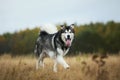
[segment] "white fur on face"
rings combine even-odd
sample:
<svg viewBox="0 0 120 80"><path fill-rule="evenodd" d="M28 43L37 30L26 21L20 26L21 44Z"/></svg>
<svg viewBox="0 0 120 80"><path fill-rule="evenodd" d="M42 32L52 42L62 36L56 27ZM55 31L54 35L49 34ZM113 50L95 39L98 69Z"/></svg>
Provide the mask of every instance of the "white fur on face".
<svg viewBox="0 0 120 80"><path fill-rule="evenodd" d="M67 36L69 35L72 43L74 37L74 33L71 32L71 30L67 30L69 31L65 30L65 33L62 33L61 37L65 44L66 42Z"/></svg>

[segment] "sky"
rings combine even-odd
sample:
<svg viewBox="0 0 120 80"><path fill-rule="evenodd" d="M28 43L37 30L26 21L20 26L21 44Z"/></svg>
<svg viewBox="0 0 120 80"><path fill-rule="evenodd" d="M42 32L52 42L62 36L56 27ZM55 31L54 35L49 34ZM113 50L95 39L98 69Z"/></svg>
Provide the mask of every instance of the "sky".
<svg viewBox="0 0 120 80"><path fill-rule="evenodd" d="M75 23L80 24L86 24L92 22L106 22L112 20L117 21L115 22L120 22L120 0L0 0L0 34L2 34L8 32L13 32L26 29L26 28L30 28L31 29L37 27L35 26L39 26L47 24L61 24L65 22L69 24Z"/></svg>

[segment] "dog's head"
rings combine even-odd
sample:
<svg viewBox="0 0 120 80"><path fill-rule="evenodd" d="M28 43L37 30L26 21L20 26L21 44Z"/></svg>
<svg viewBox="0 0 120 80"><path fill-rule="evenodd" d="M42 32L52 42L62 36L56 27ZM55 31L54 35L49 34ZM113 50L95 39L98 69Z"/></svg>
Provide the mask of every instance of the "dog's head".
<svg viewBox="0 0 120 80"><path fill-rule="evenodd" d="M74 24L73 24L69 26L61 26L61 38L67 47L70 47L72 42L74 38Z"/></svg>

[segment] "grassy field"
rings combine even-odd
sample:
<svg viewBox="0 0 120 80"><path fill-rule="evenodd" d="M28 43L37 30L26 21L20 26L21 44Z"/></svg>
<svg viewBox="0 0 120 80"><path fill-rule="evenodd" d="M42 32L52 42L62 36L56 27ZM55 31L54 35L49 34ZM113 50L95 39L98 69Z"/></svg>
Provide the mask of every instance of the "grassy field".
<svg viewBox="0 0 120 80"><path fill-rule="evenodd" d="M120 80L120 55L108 55L108 57L107 58L101 57L94 55L80 55L72 57L65 57L65 59L70 66L70 69L66 70L60 65L58 65L58 72L56 73L53 72L53 61L51 59L47 58L45 60L45 67L44 69L40 68L41 69L37 70L35 68L36 59L34 57L28 56L23 56L11 57L11 55L5 55L7 54L0 56L0 80Z"/></svg>

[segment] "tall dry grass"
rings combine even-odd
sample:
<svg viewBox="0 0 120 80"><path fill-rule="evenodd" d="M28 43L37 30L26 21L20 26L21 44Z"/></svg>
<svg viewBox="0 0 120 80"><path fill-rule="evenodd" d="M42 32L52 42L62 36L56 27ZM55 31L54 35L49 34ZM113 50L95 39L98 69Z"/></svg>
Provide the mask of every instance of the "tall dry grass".
<svg viewBox="0 0 120 80"><path fill-rule="evenodd" d="M0 80L120 80L120 57L119 55L115 56L109 56L105 58L102 58L102 60L104 63L101 62L101 57L99 56L95 57L96 55L80 55L73 57L67 57L65 58L67 62L70 65L70 69L65 71L61 65L58 65L58 71L59 72L55 73L52 71L53 67L53 61L50 59L45 59L45 67L44 69L40 68L41 69L37 70L35 68L36 59L34 57L26 56L11 57L11 55L3 55L1 56L0 57Z"/></svg>

